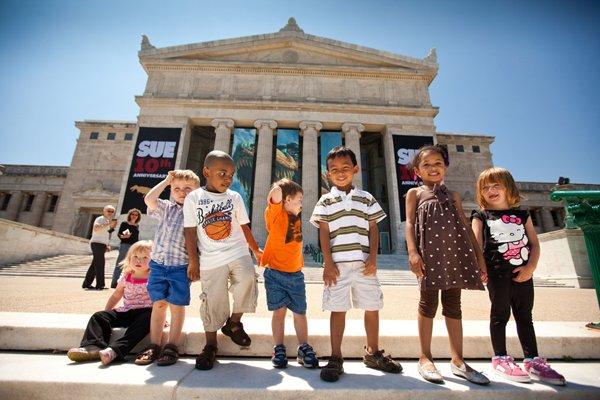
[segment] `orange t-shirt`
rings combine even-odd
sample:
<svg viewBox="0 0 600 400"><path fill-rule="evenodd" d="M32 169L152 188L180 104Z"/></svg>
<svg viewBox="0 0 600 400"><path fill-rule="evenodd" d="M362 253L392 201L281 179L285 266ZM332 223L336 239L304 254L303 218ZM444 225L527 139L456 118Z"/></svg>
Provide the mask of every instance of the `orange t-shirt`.
<svg viewBox="0 0 600 400"><path fill-rule="evenodd" d="M265 217L266 227L268 234L261 261L261 265L284 272L296 272L301 270L303 266L302 241L302 225L300 216L289 215L283 206L283 202L276 204L269 203L265 211Z"/></svg>

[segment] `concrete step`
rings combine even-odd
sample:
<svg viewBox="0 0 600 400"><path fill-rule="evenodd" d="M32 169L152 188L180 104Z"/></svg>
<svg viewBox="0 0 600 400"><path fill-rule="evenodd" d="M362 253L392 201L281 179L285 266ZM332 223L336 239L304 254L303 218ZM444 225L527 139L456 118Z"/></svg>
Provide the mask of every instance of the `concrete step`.
<svg viewBox="0 0 600 400"><path fill-rule="evenodd" d="M90 315L74 314L0 312L0 350L23 351L65 351L79 344ZM586 329L584 322L559 322L541 321L536 323L537 342L542 355L551 359L600 359L600 332ZM381 320L380 325L380 346L395 357L408 358L419 358L419 340L416 320ZM241 349L227 338L219 334L219 348L221 354L231 356L251 356L264 357L271 354L273 345L269 318L243 317L244 327L252 339L252 347ZM487 321L463 321L465 357L487 359L492 355ZM201 320L189 312L185 322L180 349L181 354L199 354L204 344L204 337ZM346 357L362 357L365 343L363 320L347 320L343 348ZM310 319L309 324L309 340L319 355L328 355L330 351L329 321L325 319ZM435 357L450 358L448 340L445 325L436 321L433 334L432 350ZM523 355L512 321L507 328L507 351L516 357ZM286 321L286 342L289 356L293 356L297 344L292 321L289 317Z"/></svg>
<svg viewBox="0 0 600 400"><path fill-rule="evenodd" d="M258 398L262 400L299 399L333 400L353 398L375 400L404 399L435 400L467 400L474 399L499 400L512 399L527 400L532 399L597 400L600 392L600 362L558 362L551 365L565 376L568 382L566 386L559 387L538 383L515 383L504 380L490 373L489 362L470 362L471 366L488 374L491 381L490 386L477 386L450 374L448 362L439 361L437 365L445 379L445 385L437 385L426 382L418 375L416 361L402 361L404 372L400 374L387 374L367 368L359 361L345 361L344 366L345 372L337 383L328 383L319 379L319 370L308 370L291 361L287 369L275 370L267 359L220 358L211 372L195 370L193 358L183 358L175 365L168 367L149 366L141 367L129 362L103 367L97 362L74 364L63 354L59 355L0 352L0 399L35 399L68 400L81 398L106 400L139 399L251 399Z"/></svg>

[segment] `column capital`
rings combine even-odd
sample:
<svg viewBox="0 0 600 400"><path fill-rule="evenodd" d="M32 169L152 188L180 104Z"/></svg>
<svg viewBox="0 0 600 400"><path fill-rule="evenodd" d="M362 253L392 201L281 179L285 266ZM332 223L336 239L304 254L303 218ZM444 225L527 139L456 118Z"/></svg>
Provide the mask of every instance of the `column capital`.
<svg viewBox="0 0 600 400"><path fill-rule="evenodd" d="M218 119L214 119L211 121L211 125L216 128L223 126L229 129L232 129L234 125L234 121L232 119L222 118L216 118Z"/></svg>
<svg viewBox="0 0 600 400"><path fill-rule="evenodd" d="M300 129L303 131L307 130L312 128L313 129L317 131L320 131L323 127L322 123L317 121L301 121L299 125Z"/></svg>
<svg viewBox="0 0 600 400"><path fill-rule="evenodd" d="M268 127L273 130L274 129L277 127L277 122L274 120L258 119L260 120L256 120L254 123L255 128L260 129L265 126Z"/></svg>
<svg viewBox="0 0 600 400"><path fill-rule="evenodd" d="M360 134L361 132L365 130L364 124L352 122L348 122L342 124L341 128L344 133L352 132L354 131Z"/></svg>

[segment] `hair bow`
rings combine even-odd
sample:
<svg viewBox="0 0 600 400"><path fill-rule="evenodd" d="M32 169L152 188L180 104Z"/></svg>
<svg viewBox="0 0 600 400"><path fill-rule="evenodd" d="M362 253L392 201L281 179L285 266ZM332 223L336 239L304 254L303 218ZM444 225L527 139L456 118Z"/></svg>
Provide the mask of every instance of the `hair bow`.
<svg viewBox="0 0 600 400"><path fill-rule="evenodd" d="M501 218L501 220L505 223L510 223L521 224L522 220L518 217L514 215L503 215Z"/></svg>

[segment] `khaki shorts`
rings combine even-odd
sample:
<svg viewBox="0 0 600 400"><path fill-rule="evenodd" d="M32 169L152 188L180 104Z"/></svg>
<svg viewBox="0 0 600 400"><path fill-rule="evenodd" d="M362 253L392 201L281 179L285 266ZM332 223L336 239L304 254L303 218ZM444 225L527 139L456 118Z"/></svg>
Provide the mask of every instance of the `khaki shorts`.
<svg viewBox="0 0 600 400"><path fill-rule="evenodd" d="M345 312L352 308L356 308L371 311L379 310L383 308L383 295L380 283L376 275L368 276L364 276L365 262L350 262L348 263L336 263L340 274L337 279L337 284L333 286L325 287L323 294L323 310L337 312Z"/></svg>
<svg viewBox="0 0 600 400"><path fill-rule="evenodd" d="M200 315L204 326L204 330L208 332L217 332L225 323L232 313L254 313L256 308L258 292L257 283L257 277L251 257L247 255L226 264L210 270L200 271L202 292L200 296L201 303L200 308ZM229 297L230 291L233 298L233 311L230 310Z"/></svg>

